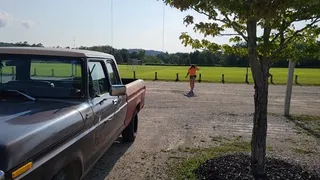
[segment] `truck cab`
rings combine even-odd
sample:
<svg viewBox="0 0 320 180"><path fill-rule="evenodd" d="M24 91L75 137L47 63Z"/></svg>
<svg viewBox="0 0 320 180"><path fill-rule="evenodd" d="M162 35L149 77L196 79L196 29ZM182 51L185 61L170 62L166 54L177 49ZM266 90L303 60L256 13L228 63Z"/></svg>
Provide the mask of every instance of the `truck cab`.
<svg viewBox="0 0 320 180"><path fill-rule="evenodd" d="M113 56L109 54L91 51L66 49L14 47L0 48L0 176L0 180L6 179L43 180L57 180L64 179L77 180L82 179L95 163L106 151L121 134L123 141L134 142L138 128L138 114L143 108L146 88L142 79L121 79L117 64Z"/></svg>

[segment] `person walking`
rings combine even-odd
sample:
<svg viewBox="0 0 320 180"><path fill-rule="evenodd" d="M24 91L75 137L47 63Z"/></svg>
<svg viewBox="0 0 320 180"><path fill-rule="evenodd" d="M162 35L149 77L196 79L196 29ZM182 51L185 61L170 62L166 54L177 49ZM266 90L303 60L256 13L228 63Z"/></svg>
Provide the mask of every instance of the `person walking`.
<svg viewBox="0 0 320 180"><path fill-rule="evenodd" d="M190 80L189 78L190 86L190 90L188 94L187 95L187 96L191 97L189 96L194 96L194 94L193 89L194 91L194 86L196 78L196 74L198 70L201 70L195 65L191 65L188 70L187 74L185 78L187 78L189 75Z"/></svg>

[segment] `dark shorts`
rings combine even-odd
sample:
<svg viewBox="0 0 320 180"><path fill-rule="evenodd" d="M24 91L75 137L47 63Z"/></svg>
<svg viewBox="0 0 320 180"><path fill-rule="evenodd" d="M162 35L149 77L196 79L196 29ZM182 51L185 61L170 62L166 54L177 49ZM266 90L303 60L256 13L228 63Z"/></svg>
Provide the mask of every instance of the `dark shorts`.
<svg viewBox="0 0 320 180"><path fill-rule="evenodd" d="M190 76L190 79L193 79L191 80L196 79L196 75L192 76Z"/></svg>

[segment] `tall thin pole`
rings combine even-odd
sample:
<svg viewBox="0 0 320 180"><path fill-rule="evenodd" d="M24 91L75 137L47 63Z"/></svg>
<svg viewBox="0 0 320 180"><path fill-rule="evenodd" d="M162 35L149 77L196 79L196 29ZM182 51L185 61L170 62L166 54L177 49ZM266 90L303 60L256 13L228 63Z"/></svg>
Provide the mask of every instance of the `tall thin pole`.
<svg viewBox="0 0 320 180"><path fill-rule="evenodd" d="M165 3L163 3L163 22L162 27L163 25L163 29L162 34L163 32L162 37L162 50L164 53L164 38L165 32L164 27L165 29L165 22L164 24L165 20Z"/></svg>
<svg viewBox="0 0 320 180"><path fill-rule="evenodd" d="M292 90L293 78L295 65L295 61L289 61L288 74L287 85L286 90L285 103L284 114L285 116L289 116L290 114L290 108L291 98Z"/></svg>
<svg viewBox="0 0 320 180"><path fill-rule="evenodd" d="M112 54L114 55L113 40L113 0L111 0L111 12L110 10L111 14L110 18L111 16L111 40Z"/></svg>
<svg viewBox="0 0 320 180"><path fill-rule="evenodd" d="M75 50L75 37L73 37L73 47Z"/></svg>

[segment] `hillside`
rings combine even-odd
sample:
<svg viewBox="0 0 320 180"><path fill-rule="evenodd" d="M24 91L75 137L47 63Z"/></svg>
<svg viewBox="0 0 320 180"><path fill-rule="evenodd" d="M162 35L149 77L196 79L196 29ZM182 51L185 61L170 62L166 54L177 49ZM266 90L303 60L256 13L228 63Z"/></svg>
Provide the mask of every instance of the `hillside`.
<svg viewBox="0 0 320 180"><path fill-rule="evenodd" d="M160 54L164 53L162 51L150 50L145 50L146 55L145 53L145 55L151 56L155 56L159 54ZM138 52L144 49L128 49L129 53L136 52Z"/></svg>

